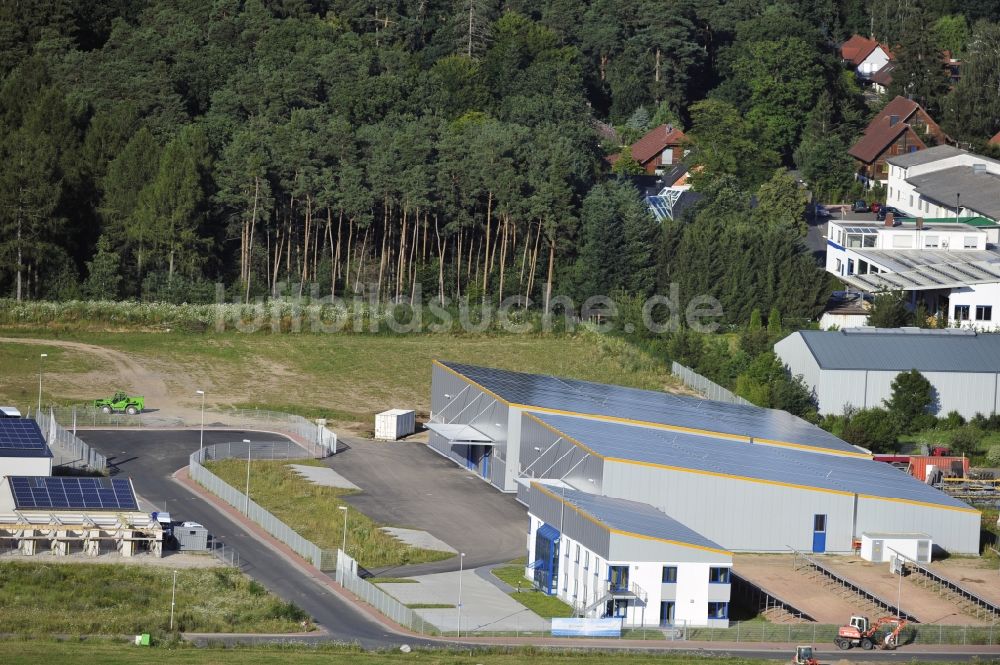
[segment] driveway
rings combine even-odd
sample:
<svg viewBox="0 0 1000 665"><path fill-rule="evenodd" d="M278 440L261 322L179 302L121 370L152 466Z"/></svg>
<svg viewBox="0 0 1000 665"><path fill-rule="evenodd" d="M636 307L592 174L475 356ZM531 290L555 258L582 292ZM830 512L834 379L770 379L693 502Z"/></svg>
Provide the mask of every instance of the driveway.
<svg viewBox="0 0 1000 665"><path fill-rule="evenodd" d="M434 452L426 444L411 441L383 442L344 437L338 454L326 460L326 464L361 488L362 492L344 498L358 510L381 524L426 531L465 554L465 568L473 568L505 562L525 556L528 523L526 510L512 495L501 493L478 477ZM379 575L408 576L451 571L459 569L458 556L443 561L374 571Z"/></svg>

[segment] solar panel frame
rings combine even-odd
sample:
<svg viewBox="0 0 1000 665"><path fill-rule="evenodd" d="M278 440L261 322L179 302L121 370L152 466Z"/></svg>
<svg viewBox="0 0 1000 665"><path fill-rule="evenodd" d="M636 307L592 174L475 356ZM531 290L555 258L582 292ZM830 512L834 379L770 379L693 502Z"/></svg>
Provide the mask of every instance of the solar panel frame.
<svg viewBox="0 0 1000 665"><path fill-rule="evenodd" d="M51 457L46 441L36 421L20 418L0 418L0 457Z"/></svg>

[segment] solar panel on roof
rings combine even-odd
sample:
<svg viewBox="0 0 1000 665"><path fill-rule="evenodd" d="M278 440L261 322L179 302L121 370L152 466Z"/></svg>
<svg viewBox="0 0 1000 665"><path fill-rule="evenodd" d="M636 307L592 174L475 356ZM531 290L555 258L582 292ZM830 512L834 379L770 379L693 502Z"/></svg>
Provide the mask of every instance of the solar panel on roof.
<svg viewBox="0 0 1000 665"><path fill-rule="evenodd" d="M13 450L42 450L46 448L46 443L36 422L32 420L22 419L0 419L0 449Z"/></svg>
<svg viewBox="0 0 1000 665"><path fill-rule="evenodd" d="M131 483L128 479L85 478L71 477L9 477L16 509L68 509L91 510L138 510L138 504Z"/></svg>

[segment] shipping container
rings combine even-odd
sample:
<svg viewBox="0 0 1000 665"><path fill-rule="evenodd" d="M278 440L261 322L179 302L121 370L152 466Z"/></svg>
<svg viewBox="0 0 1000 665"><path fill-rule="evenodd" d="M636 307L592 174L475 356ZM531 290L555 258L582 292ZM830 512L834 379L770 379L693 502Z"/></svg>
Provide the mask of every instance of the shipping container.
<svg viewBox="0 0 1000 665"><path fill-rule="evenodd" d="M944 477L967 477L969 466L969 458L961 457L919 456L911 456L909 463L910 474L922 482L933 482L933 478L929 481L927 475L928 467L933 466L939 470Z"/></svg>
<svg viewBox="0 0 1000 665"><path fill-rule="evenodd" d="M415 414L414 410L392 409L376 415L375 428L375 438L381 440L396 440L415 432Z"/></svg>
<svg viewBox="0 0 1000 665"><path fill-rule="evenodd" d="M877 563L889 562L897 553L907 559L921 563L930 563L934 543L927 533L887 533L867 532L862 534L860 555L863 560Z"/></svg>

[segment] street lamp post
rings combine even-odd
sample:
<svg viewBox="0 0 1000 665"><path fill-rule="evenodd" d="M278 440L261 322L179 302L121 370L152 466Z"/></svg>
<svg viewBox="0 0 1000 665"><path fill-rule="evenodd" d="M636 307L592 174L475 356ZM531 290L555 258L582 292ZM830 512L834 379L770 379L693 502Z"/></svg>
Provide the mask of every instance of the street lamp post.
<svg viewBox="0 0 1000 665"><path fill-rule="evenodd" d="M251 450L251 441L244 438L243 443L247 444L248 448L247 467L245 502L245 514L249 517L249 504L250 496L249 498L250 476Z"/></svg>
<svg viewBox="0 0 1000 665"><path fill-rule="evenodd" d="M40 414L41 410L42 396L42 385L43 363L43 359L47 358L47 353L41 353L39 363L39 381L38 402L36 414Z"/></svg>
<svg viewBox="0 0 1000 665"><path fill-rule="evenodd" d="M344 522L342 538L342 547L341 549L346 556L347 531L348 509L346 506L338 506L339 510L343 511L344 517Z"/></svg>
<svg viewBox="0 0 1000 665"><path fill-rule="evenodd" d="M171 599L170 618L170 624L169 628L172 632L174 621L175 598L177 575L176 569L173 573L173 578Z"/></svg>
<svg viewBox="0 0 1000 665"><path fill-rule="evenodd" d="M458 612L458 637L461 638L462 598L462 580L464 569L464 557L466 556L463 551L460 555L460 573L458 581L458 602L457 606Z"/></svg>
<svg viewBox="0 0 1000 665"><path fill-rule="evenodd" d="M204 437L205 407L205 390L197 390L196 394L201 396L201 429L200 434L199 457L199 462L204 463L204 455L203 451Z"/></svg>

